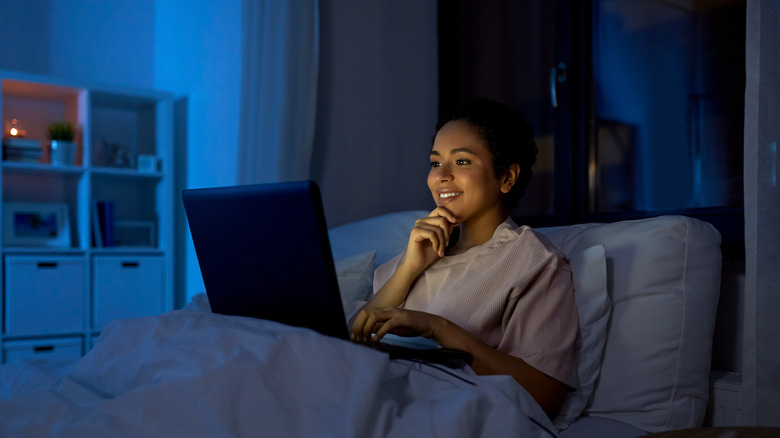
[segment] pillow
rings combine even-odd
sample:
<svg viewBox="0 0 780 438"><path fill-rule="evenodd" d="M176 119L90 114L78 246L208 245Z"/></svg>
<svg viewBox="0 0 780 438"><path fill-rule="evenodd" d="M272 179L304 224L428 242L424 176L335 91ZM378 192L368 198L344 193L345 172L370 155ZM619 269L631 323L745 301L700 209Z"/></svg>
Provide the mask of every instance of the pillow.
<svg viewBox="0 0 780 438"><path fill-rule="evenodd" d="M347 316L356 310L357 305L367 301L372 292L374 267L376 255L376 251L371 251L334 261L341 298L344 311ZM211 312L210 307L206 293L197 293L183 309L188 310Z"/></svg>
<svg viewBox="0 0 780 438"><path fill-rule="evenodd" d="M580 330L575 344L579 385L577 390L568 394L561 411L554 421L555 426L560 430L567 428L583 411L593 391L595 383L599 376L608 323L611 311L611 305L607 291L605 250L603 245L596 245L571 255L569 259L573 277L575 298L578 310Z"/></svg>
<svg viewBox="0 0 780 438"><path fill-rule="evenodd" d="M334 261L336 269L338 282L345 316L351 315L354 311L359 303L366 301L372 292L373 282L373 274L375 266L376 255L376 251L370 251Z"/></svg>
<svg viewBox="0 0 780 438"><path fill-rule="evenodd" d="M712 340L720 286L720 234L711 224L683 216L661 216L647 219L624 221L606 224L584 224L537 230L543 233L565 254L573 254L597 244L604 246L608 266L607 279L612 308L599 378L583 414L620 421L649 432L700 427L705 412L708 393Z"/></svg>
<svg viewBox="0 0 780 438"><path fill-rule="evenodd" d="M376 266L383 264L403 251L406 247L410 233L417 219L428 215L431 211L419 210L410 210L385 214L331 228L328 232L333 256L336 260L350 256L374 250L376 251Z"/></svg>

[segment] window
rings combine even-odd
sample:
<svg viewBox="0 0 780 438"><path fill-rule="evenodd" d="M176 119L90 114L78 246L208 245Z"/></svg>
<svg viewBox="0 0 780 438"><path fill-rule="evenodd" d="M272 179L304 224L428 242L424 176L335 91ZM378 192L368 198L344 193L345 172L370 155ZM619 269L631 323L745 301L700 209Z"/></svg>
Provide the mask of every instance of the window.
<svg viewBox="0 0 780 438"><path fill-rule="evenodd" d="M743 179L742 172L745 66L745 0L695 2L684 0L595 0L571 3L548 0L474 2L465 0L443 0L439 2L440 107L442 111L475 95L499 100L522 112L534 128L540 152L529 191L512 215L529 225L544 226L583 222L605 222L667 214L683 214L709 221L721 232L727 257L744 257Z"/></svg>

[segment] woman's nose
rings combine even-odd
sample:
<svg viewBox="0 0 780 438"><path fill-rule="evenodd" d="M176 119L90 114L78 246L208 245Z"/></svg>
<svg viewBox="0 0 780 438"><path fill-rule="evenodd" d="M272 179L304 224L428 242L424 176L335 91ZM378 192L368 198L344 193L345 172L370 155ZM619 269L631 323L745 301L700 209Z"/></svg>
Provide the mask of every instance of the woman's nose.
<svg viewBox="0 0 780 438"><path fill-rule="evenodd" d="M441 182L446 182L452 180L452 174L449 166L447 165L441 165L437 170L437 176L436 174L437 179Z"/></svg>

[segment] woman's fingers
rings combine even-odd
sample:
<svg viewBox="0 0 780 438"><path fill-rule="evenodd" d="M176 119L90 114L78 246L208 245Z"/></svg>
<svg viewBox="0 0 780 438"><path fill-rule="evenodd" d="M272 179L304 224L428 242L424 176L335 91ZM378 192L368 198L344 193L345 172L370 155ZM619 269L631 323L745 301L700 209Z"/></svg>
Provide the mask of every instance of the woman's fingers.
<svg viewBox="0 0 780 438"><path fill-rule="evenodd" d="M377 342L388 333L395 333L407 336L414 336L418 335L427 336L432 336L433 333L432 328L431 315L421 312L413 311L405 309L391 307L393 308L377 308L364 310L366 323L362 328L360 335L353 337L353 341L362 343Z"/></svg>
<svg viewBox="0 0 780 438"><path fill-rule="evenodd" d="M395 329L399 327L397 319L391 319L382 324L382 326L377 329L372 339L371 338L372 342L379 342L385 334L392 332Z"/></svg>
<svg viewBox="0 0 780 438"><path fill-rule="evenodd" d="M355 317L352 328L351 336L352 340L356 342L360 342L360 336L362 335L363 327L364 326L369 314L366 310L360 310Z"/></svg>
<svg viewBox="0 0 780 438"><path fill-rule="evenodd" d="M420 270L424 269L438 257L443 257L451 234L456 224L454 215L448 210L442 207L438 207L427 216L417 220L414 227L411 232L405 258L409 265L415 269Z"/></svg>
<svg viewBox="0 0 780 438"><path fill-rule="evenodd" d="M441 217L446 219L452 224L456 224L457 220L455 216L451 211L444 207L440 206L431 211L428 217Z"/></svg>
<svg viewBox="0 0 780 438"><path fill-rule="evenodd" d="M430 242L431 246L436 253L442 256L442 251L446 246L449 236L448 230L437 224L433 224L424 222L418 222L415 226L412 232L412 240L417 243L422 243L426 241Z"/></svg>
<svg viewBox="0 0 780 438"><path fill-rule="evenodd" d="M359 343L367 343L371 342L373 334L383 326L384 322L383 312L379 309L365 309L360 311L355 320L352 328L351 341Z"/></svg>
<svg viewBox="0 0 780 438"><path fill-rule="evenodd" d="M372 341L372 334L382 330L387 321L391 316L391 311L396 308L384 309L373 308L361 310L354 323L352 333L352 341L359 343L368 343Z"/></svg>
<svg viewBox="0 0 780 438"><path fill-rule="evenodd" d="M378 321L376 312L370 311L365 324L362 331L361 336L361 342L365 343L370 342L373 333L376 325Z"/></svg>
<svg viewBox="0 0 780 438"><path fill-rule="evenodd" d="M364 343L366 336L370 339L370 334L375 323L375 316L372 311L364 309L360 311L356 317L352 327L352 335L351 337L354 342ZM367 331L368 335L365 335Z"/></svg>
<svg viewBox="0 0 780 438"><path fill-rule="evenodd" d="M438 207L429 214L429 218L433 218L436 224L444 230L447 238L443 241L445 248L448 243L450 236L454 228L457 223L457 219L453 213L447 209L443 207Z"/></svg>
<svg viewBox="0 0 780 438"><path fill-rule="evenodd" d="M451 234L454 227L454 223L450 222L450 219L442 216L429 216L417 220L414 228L412 232L413 241L419 243L429 240L432 247L437 254L442 258Z"/></svg>

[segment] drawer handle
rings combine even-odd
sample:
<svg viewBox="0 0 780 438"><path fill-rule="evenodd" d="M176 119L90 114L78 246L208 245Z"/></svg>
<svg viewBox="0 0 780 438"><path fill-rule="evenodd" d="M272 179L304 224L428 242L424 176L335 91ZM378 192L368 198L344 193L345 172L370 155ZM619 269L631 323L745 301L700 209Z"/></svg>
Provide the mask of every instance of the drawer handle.
<svg viewBox="0 0 780 438"><path fill-rule="evenodd" d="M137 262L122 262L121 266L124 268L137 268L139 265L139 263Z"/></svg>
<svg viewBox="0 0 780 438"><path fill-rule="evenodd" d="M34 352L38 353L39 352L47 352L54 351L54 346L48 345L50 346L38 346L34 347Z"/></svg>
<svg viewBox="0 0 780 438"><path fill-rule="evenodd" d="M57 262L38 262L37 265L38 268L46 269L47 268L57 268Z"/></svg>

